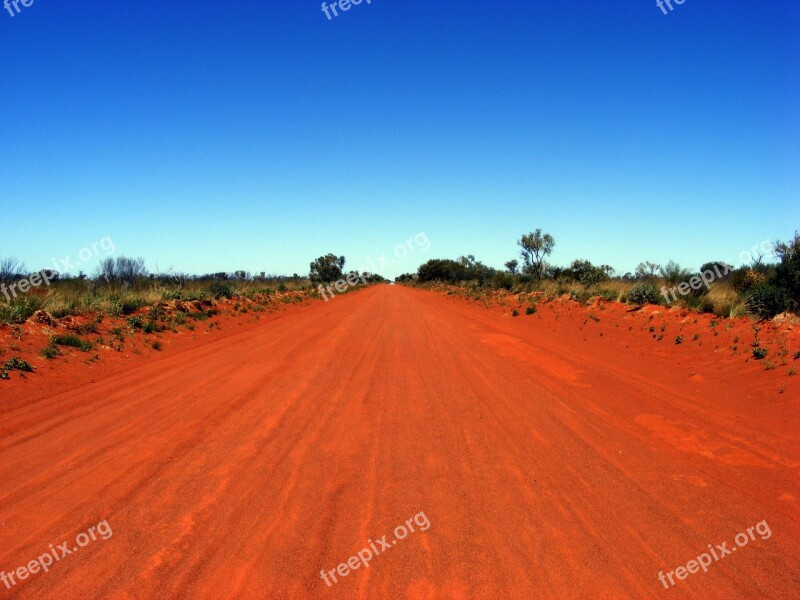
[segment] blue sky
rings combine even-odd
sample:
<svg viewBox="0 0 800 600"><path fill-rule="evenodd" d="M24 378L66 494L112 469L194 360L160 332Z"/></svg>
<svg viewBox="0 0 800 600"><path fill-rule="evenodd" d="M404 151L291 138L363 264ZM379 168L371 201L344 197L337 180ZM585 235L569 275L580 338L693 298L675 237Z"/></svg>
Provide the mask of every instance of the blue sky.
<svg viewBox="0 0 800 600"><path fill-rule="evenodd" d="M495 267L516 256L519 235L539 227L555 236L554 264L585 258L627 271L644 259L696 267L710 259L736 260L740 252L766 239L787 239L800 223L800 4L789 0L778 2L687 0L665 16L651 0L440 2L372 0L328 21L317 0L125 2L36 0L14 16L0 11L0 93L4 104L0 121L0 256L14 255L37 270L111 235L118 254L144 257L150 270L307 273L309 260L328 252L345 255L353 268L424 231L430 244L383 270L388 277L413 270L426 259L471 254Z"/></svg>

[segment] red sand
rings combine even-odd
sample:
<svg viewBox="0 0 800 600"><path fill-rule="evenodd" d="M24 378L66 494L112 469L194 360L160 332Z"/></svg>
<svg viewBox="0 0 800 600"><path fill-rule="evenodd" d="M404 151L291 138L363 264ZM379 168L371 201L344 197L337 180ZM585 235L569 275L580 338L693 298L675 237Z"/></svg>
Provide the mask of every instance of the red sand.
<svg viewBox="0 0 800 600"><path fill-rule="evenodd" d="M224 320L221 333L171 338L164 351L143 353L130 362L108 356L85 366L76 352L68 366L0 384L0 571L10 572L106 519L113 537L94 542L7 590L0 582L0 594L22 598L553 598L682 597L711 598L799 597L800 577L799 378L789 376L798 335L787 326L770 326L760 334L775 360L775 370L749 358L753 332L745 321L721 321L712 329L710 316L630 310L620 305L544 304L535 315L510 317L511 305L491 311L437 294L395 286L380 286L257 320ZM431 528L414 534L329 588L319 576L422 510ZM657 579L658 571L669 571L765 519L773 536L756 540L667 591ZM739 353L730 349L737 334Z"/></svg>

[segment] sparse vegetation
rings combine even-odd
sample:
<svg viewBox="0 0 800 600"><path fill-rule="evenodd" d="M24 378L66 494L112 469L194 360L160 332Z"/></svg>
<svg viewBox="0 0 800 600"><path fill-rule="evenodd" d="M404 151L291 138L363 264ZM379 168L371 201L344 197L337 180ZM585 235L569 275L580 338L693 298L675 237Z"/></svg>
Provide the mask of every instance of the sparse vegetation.
<svg viewBox="0 0 800 600"><path fill-rule="evenodd" d="M56 346L63 346L76 348L82 351L87 352L93 348L93 344L89 341L81 338L73 334L67 334L63 335L54 335L51 339L51 343Z"/></svg>
<svg viewBox="0 0 800 600"><path fill-rule="evenodd" d="M470 255L454 259L432 259L421 265L416 273L407 273L396 278L396 282L412 285L443 283L466 287L477 298L486 290L506 290L512 293L539 292L550 299L566 295L579 302L587 302L596 297L609 301L624 301L635 305L658 304L689 309L726 318L750 315L757 319L768 319L783 311L797 311L800 304L800 237L797 233L791 242L774 244L774 254L780 258L780 264L765 264L761 253L751 264L736 268L721 261L708 261L697 271L689 270L670 260L665 266L652 262L641 262L632 273L619 274L609 265L595 265L585 259L574 260L566 269L545 262L555 248L555 238L539 229L518 239L522 264L517 259L504 262L505 271L489 267ZM672 288L680 288L678 293L669 293ZM336 257L328 255L330 262Z"/></svg>
<svg viewBox="0 0 800 600"><path fill-rule="evenodd" d="M257 275L242 271L194 276L183 274L150 274L141 259L130 259L123 256L102 261L92 278L82 273L74 277L56 274L49 286L33 288L25 294L7 298L0 294L0 325L11 325L24 323L38 311L44 311L55 320L70 316L97 315L94 319L79 326L76 331L80 336L94 333L103 316L137 316L143 309L156 307L165 302L188 302L237 298L259 299L264 302L277 291L286 292L308 291L312 288L310 278L298 276L269 276L263 272ZM0 283L14 283L29 274L17 259L2 258L0 262ZM134 321L128 324L134 329L143 329L144 323ZM344 257L338 257L340 263Z"/></svg>
<svg viewBox="0 0 800 600"><path fill-rule="evenodd" d="M640 283L633 287L627 294L627 300L634 304L640 305L657 303L658 293L656 287L650 283Z"/></svg>
<svg viewBox="0 0 800 600"><path fill-rule="evenodd" d="M141 329L143 328L143 320L140 316L135 316L127 319L127 323L130 328L134 330Z"/></svg>
<svg viewBox="0 0 800 600"><path fill-rule="evenodd" d="M48 345L40 351L40 355L48 359L53 359L60 355L61 353L57 346L52 343Z"/></svg>
<svg viewBox="0 0 800 600"><path fill-rule="evenodd" d="M23 372L33 372L33 367L26 361L18 357L13 357L4 363L0 371L0 379L9 379L9 371L17 370Z"/></svg>

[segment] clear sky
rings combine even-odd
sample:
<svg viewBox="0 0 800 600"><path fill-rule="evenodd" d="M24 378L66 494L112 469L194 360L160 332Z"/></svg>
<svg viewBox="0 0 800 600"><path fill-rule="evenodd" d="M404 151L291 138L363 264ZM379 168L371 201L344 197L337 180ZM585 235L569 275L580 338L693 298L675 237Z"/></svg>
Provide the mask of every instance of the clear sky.
<svg viewBox="0 0 800 600"><path fill-rule="evenodd" d="M650 0L494 0L490 2L366 0L328 21L317 0L166 1L34 0L32 6L0 11L0 256L17 256L33 270L51 265L52 257L76 256L80 250L110 235L118 255L143 256L151 270L306 273L311 259L328 252L346 256L352 269L383 253L395 263L382 270L387 277L414 270L425 259L470 254L495 267L516 256L519 235L540 226L557 239L552 262L565 265L577 257L610 264L623 273L645 259L696 267L710 259L736 260L742 251L766 239L787 239L800 224L800 6L797 1L687 0L666 15ZM400 260L392 257L394 247L422 232L430 243Z"/></svg>

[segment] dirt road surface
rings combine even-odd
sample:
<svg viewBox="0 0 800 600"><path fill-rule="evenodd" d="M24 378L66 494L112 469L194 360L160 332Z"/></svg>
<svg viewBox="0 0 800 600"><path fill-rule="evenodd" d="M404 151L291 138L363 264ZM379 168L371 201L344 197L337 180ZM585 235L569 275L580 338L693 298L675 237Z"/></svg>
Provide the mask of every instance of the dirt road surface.
<svg viewBox="0 0 800 600"><path fill-rule="evenodd" d="M36 400L4 397L0 412L0 570L9 573L50 551L60 557L45 572L28 573L9 587L0 582L0 598L686 598L790 598L800 596L800 454L797 395L771 395L732 368L681 364L669 357L599 339L590 345L532 318L502 316L437 295L398 286L379 286L300 309L210 342L162 356L93 383ZM658 578L723 543L736 550L665 588ZM335 569L370 546L377 550L366 567ZM770 536L745 532L764 520ZM736 546L735 535L744 531L746 544Z"/></svg>

